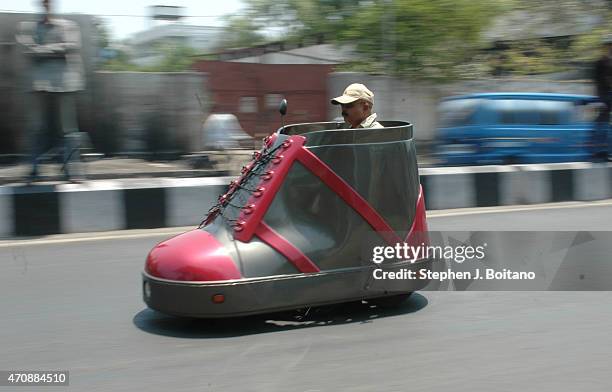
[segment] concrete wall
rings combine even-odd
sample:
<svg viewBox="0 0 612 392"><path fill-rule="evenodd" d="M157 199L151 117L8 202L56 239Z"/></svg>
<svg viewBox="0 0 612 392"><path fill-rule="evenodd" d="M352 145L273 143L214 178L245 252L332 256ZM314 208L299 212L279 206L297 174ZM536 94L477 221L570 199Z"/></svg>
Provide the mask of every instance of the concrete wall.
<svg viewBox="0 0 612 392"><path fill-rule="evenodd" d="M380 118L387 120L399 120L408 121L414 124L415 136L417 140L429 141L434 139L437 122L436 108L439 100L444 97L448 96L472 93L493 92L540 92L586 94L593 94L593 85L587 81L566 81L542 80L533 78L515 79L484 79L473 81L467 81L444 85L438 85L408 81L380 75L370 75L362 73L343 72L329 74L328 83L328 89L329 99L342 94L345 87L352 83L362 83L375 93L375 104L374 109ZM332 119L340 116L340 109L329 104L328 118Z"/></svg>
<svg viewBox="0 0 612 392"><path fill-rule="evenodd" d="M91 137L99 144L106 143L104 149L114 152L175 151L182 152L201 150L201 138L202 121L207 115L210 98L206 89L207 75L203 73L191 72L169 73L113 72L95 72L96 120L98 121ZM202 103L201 108L198 96Z"/></svg>
<svg viewBox="0 0 612 392"><path fill-rule="evenodd" d="M206 89L208 77L201 73L121 73L95 72L98 51L96 21L94 17L87 15L64 15L60 17L76 21L80 26L82 38L82 54L85 70L86 90L78 93L78 120L80 130L88 132L97 151L108 153L155 151L175 151L184 152L200 150L201 126L209 99ZM30 64L22 49L15 41L17 26L22 21L38 19L36 14L0 14L0 133L0 154L27 154L29 147L26 142L30 83ZM204 114L200 107L196 93L205 105Z"/></svg>

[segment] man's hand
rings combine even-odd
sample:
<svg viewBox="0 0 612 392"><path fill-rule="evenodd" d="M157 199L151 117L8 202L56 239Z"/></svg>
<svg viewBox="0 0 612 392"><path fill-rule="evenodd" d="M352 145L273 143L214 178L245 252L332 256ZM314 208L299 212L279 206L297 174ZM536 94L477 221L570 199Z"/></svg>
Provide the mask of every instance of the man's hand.
<svg viewBox="0 0 612 392"><path fill-rule="evenodd" d="M67 53L79 50L81 46L80 37L80 32L77 25L73 23L64 26L63 37L63 42L44 44L39 44L34 41L33 37L34 25L25 23L20 26L20 30L16 37L16 41L25 47L25 53L32 56L45 58L54 57L59 58L64 57Z"/></svg>
<svg viewBox="0 0 612 392"><path fill-rule="evenodd" d="M26 45L26 49L24 53L31 56L45 58L65 58L66 51L60 48L53 46L59 44L55 44L39 45L34 44L32 45Z"/></svg>

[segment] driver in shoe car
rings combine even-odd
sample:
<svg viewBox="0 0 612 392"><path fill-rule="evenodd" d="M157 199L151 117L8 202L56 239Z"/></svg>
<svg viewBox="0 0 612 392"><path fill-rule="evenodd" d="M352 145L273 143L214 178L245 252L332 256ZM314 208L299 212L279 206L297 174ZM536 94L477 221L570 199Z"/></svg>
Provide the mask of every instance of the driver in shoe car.
<svg viewBox="0 0 612 392"><path fill-rule="evenodd" d="M341 106L342 116L347 124L352 128L383 128L382 124L376 121L377 114L372 112L374 94L363 84L355 83L348 86L344 91L342 95L331 100L332 104Z"/></svg>

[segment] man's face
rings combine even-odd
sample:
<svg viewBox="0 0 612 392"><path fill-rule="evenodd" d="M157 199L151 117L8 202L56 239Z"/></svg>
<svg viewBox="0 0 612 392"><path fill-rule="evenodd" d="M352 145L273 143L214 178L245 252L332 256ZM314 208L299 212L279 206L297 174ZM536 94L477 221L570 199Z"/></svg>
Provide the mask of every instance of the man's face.
<svg viewBox="0 0 612 392"><path fill-rule="evenodd" d="M368 103L362 100L358 100L348 104L341 104L342 115L346 123L350 124L353 128L357 126L368 116Z"/></svg>

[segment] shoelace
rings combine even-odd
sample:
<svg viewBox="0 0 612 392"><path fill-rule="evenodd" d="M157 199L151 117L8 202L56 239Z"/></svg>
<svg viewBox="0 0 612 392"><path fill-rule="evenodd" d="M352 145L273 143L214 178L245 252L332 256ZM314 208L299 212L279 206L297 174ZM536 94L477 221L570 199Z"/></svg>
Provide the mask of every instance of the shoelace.
<svg viewBox="0 0 612 392"><path fill-rule="evenodd" d="M225 212L228 207L240 210L245 206L238 204L232 202L236 195L241 194L239 191L245 191L249 196L258 190L246 186L254 177L258 178L265 174L264 171L268 164L275 156L275 152L282 147L282 143L273 148L269 148L264 142L264 146L262 150L254 153L251 161L242 168L242 175L236 180L230 182L228 191L219 197L216 204L211 207L207 212L207 216L203 219L198 228L202 228L212 222L219 215L229 227L233 227L237 220L227 216Z"/></svg>

